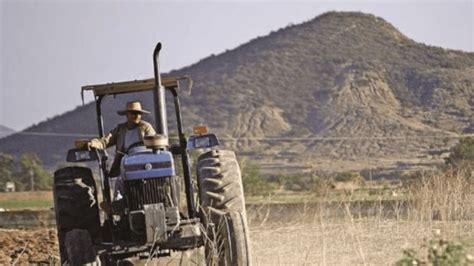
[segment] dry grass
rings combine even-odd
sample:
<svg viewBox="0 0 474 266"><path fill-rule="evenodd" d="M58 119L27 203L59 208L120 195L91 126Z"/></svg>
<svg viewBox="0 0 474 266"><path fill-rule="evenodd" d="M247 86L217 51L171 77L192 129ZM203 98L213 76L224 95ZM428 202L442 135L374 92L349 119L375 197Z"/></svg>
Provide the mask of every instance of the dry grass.
<svg viewBox="0 0 474 266"><path fill-rule="evenodd" d="M33 192L29 191L27 192L0 193L0 208L5 209L40 209L49 208L53 206L52 191L35 191Z"/></svg>
<svg viewBox="0 0 474 266"><path fill-rule="evenodd" d="M473 178L468 170L449 169L447 171L421 175L408 185L403 192L405 200L386 200L382 194L378 200L360 202L354 199L355 195L353 191L349 191L337 202L326 200L332 197L330 189L324 187L317 193L318 201L296 204L271 204L249 207L248 213L254 265L392 265L401 258L403 249L418 249L440 231L443 238L464 243L468 253L474 254L474 195ZM192 265L199 257L193 251L182 254L174 254L171 258L154 261L150 265Z"/></svg>
<svg viewBox="0 0 474 266"><path fill-rule="evenodd" d="M363 265L391 265L402 257L402 250L409 248L417 249L424 243L424 239L432 238L435 231L440 230L445 238L461 241L471 241L474 237L474 221L458 222L423 222L396 220L379 220L373 217L368 218L326 219L318 219L316 216L313 222L299 222L280 224L251 225L251 233L253 253L253 258L256 265ZM473 243L471 242L468 251L472 254L474 250Z"/></svg>
<svg viewBox="0 0 474 266"><path fill-rule="evenodd" d="M254 264L259 265L392 265L402 257L402 249L418 249L440 232L443 238L464 243L468 254L474 254L473 182L470 171L451 169L444 172L433 173L429 175L421 175L405 189L409 201L382 201L363 204L351 200L351 193L346 194L347 199L335 204L303 204L286 207L270 206L252 210L250 223ZM323 195L329 196L330 191L322 191Z"/></svg>
<svg viewBox="0 0 474 266"><path fill-rule="evenodd" d="M29 191L25 191L23 192L22 192L0 193L0 201L3 200L50 200L52 203L52 192L50 191L32 191L34 192Z"/></svg>
<svg viewBox="0 0 474 266"><path fill-rule="evenodd" d="M474 176L471 176L471 169L466 167L461 169L455 168L450 168L443 172L438 172L425 174L421 173L408 185L408 197L412 204L413 218L425 221L436 220L448 221L449 220L470 220L474 219Z"/></svg>

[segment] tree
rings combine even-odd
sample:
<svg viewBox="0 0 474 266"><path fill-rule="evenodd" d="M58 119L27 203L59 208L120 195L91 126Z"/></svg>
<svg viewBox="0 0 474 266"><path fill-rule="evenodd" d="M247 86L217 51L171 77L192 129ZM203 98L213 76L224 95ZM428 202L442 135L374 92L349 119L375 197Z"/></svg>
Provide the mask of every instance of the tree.
<svg viewBox="0 0 474 266"><path fill-rule="evenodd" d="M14 158L12 155L0 153L0 192L1 190L2 192L5 187L6 182L15 181L14 178L14 171L15 169ZM21 186L22 185L16 182L16 187Z"/></svg>
<svg viewBox="0 0 474 266"><path fill-rule="evenodd" d="M31 153L27 153L22 155L19 162L19 166L17 175L17 179L24 185L24 190L47 190L51 188L52 184L52 178L48 172L43 168L41 161L36 154Z"/></svg>
<svg viewBox="0 0 474 266"><path fill-rule="evenodd" d="M474 162L474 137L467 137L465 138L461 138L459 143L451 149L450 156L446 159L446 163L458 166L460 165L467 164L468 165Z"/></svg>

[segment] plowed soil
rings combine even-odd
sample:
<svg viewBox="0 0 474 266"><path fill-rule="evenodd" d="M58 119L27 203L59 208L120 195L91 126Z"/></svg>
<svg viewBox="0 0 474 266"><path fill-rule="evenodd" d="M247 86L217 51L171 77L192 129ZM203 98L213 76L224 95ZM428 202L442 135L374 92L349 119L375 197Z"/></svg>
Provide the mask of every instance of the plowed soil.
<svg viewBox="0 0 474 266"><path fill-rule="evenodd" d="M35 264L59 264L59 250L56 231L55 228L43 228L41 229L28 230L6 229L0 229L0 265L9 265L14 264L18 265Z"/></svg>

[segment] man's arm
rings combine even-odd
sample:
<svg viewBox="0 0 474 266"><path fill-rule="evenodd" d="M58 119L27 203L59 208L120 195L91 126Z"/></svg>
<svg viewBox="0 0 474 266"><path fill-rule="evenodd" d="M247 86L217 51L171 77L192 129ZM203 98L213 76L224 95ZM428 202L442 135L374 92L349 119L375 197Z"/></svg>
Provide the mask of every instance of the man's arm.
<svg viewBox="0 0 474 266"><path fill-rule="evenodd" d="M116 145L119 128L120 127L116 127L105 136L101 138L96 138L89 141L88 146L90 148L100 149L102 150L114 145Z"/></svg>
<svg viewBox="0 0 474 266"><path fill-rule="evenodd" d="M145 124L144 136L151 136L156 135L156 132L152 125L148 123Z"/></svg>

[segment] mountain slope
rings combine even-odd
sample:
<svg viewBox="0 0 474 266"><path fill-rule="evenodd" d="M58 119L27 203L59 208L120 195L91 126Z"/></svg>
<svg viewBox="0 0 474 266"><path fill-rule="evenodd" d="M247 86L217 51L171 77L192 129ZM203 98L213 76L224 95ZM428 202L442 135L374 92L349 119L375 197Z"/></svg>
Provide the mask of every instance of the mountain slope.
<svg viewBox="0 0 474 266"><path fill-rule="evenodd" d="M12 134L15 132L14 130L5 126L1 125L0 126L0 139Z"/></svg>
<svg viewBox="0 0 474 266"><path fill-rule="evenodd" d="M262 164L266 169L294 167L298 171L316 169L340 170L395 166L408 162L419 163L432 163L440 160L429 155L430 151L447 149L454 141L457 133L472 133L474 126L474 54L433 47L417 43L405 36L383 19L370 15L351 12L329 12L303 24L288 27L255 39L233 50L206 58L191 66L169 73L171 75L192 75L195 85L191 96L182 93L184 120L188 132L192 124L205 123L223 138L226 145ZM39 153L47 165L52 167L64 158L65 150L72 144L74 136L34 136L14 135L0 141L0 150L13 153L31 151ZM94 104L89 104L32 127L26 131L96 134ZM104 102L106 128L110 129L122 119L114 113L130 99L141 99L148 109L152 108L151 98L143 95L111 99ZM168 114L174 114L169 104Z"/></svg>

